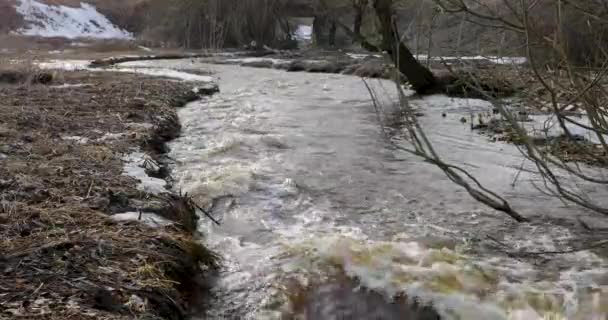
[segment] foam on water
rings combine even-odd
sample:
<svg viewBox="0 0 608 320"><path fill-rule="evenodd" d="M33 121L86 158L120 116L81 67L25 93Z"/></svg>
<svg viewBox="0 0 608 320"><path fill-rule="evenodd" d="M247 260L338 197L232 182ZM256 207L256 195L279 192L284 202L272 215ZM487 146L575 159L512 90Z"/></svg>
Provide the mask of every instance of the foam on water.
<svg viewBox="0 0 608 320"><path fill-rule="evenodd" d="M322 227L307 218L300 223L284 228L277 242L281 246L233 246L228 249L231 258L245 264L246 278L241 271L224 279L231 288L247 287L260 281L260 276L265 275L261 282L266 284L263 301L256 300L260 307L254 313L253 319L279 319L289 311L291 288L284 285L296 280L302 288L324 279L331 279L332 275L343 273L358 280L366 288L385 294L388 301L397 295L404 293L436 308L445 319L498 319L521 320L552 319L602 319L608 312L601 304L587 305L581 302L595 295L593 299L608 300L608 290L596 288L594 292L586 292L585 288L595 282L594 276L606 274L606 269L596 267L604 262L589 252L579 252L570 257L577 268L558 272L553 279L543 279L543 270L527 263L504 257L484 258L467 254L462 249L430 248L418 242L396 241L376 241L368 239L360 229L331 226ZM252 261L252 251L262 256ZM247 301L256 301L250 291Z"/></svg>

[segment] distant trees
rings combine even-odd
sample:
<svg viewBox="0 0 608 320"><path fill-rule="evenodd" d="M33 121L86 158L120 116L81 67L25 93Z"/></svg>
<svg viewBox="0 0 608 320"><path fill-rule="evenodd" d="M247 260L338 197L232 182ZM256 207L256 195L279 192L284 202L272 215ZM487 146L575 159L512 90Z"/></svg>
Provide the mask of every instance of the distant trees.
<svg viewBox="0 0 608 320"><path fill-rule="evenodd" d="M291 31L285 20L284 11L287 0L152 0L147 9L146 18L146 29L144 33L144 38L154 41L166 42L189 48L220 48L226 46L239 46L253 42L259 45L271 45L278 41L285 40L289 35L280 33Z"/></svg>
<svg viewBox="0 0 608 320"><path fill-rule="evenodd" d="M365 13L366 13L369 2L369 0L352 0L352 4L354 9L353 28L353 31L355 35L355 36L359 37L363 34L361 34L361 30Z"/></svg>

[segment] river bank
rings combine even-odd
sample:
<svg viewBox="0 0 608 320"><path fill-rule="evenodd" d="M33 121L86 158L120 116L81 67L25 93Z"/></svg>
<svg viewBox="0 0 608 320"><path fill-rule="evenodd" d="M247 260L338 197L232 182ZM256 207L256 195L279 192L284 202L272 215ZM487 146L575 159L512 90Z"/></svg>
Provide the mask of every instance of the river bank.
<svg viewBox="0 0 608 320"><path fill-rule="evenodd" d="M80 71L51 71L52 79L44 84L21 81L0 84L0 210L0 247L2 266L0 277L0 318L91 319L130 319L135 316L151 319L184 319L193 300L199 303L209 286L209 278L219 266L219 257L201 244L197 224L196 204L186 195L173 191L166 143L178 136L181 128L175 109L201 97L192 91L193 84L127 73Z"/></svg>

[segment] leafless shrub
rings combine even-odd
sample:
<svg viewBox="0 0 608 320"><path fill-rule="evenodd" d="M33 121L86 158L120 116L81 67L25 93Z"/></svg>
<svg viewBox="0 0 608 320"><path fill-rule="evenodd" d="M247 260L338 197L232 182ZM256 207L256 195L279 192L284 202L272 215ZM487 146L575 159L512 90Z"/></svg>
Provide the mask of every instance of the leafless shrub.
<svg viewBox="0 0 608 320"><path fill-rule="evenodd" d="M507 0L495 1L492 6L483 1L447 0L435 0L442 10L452 13L467 14L469 22L497 29L506 29L517 33L523 42L523 53L529 62L524 66L513 66L510 71L501 74L512 74L525 84L525 89L518 93L527 110L549 114L544 128L540 130L545 142L538 144L538 136L525 127L507 102L492 97L481 88L481 83L473 77L468 78L468 85L479 88L485 98L491 102L516 138L522 155L533 164L542 181L539 187L542 191L568 202L599 213L608 215L608 209L601 202L593 199L579 188L580 183L603 185L608 184L601 169L588 170L581 165L581 161L594 164L606 163L608 159L608 145L606 141L608 130L608 96L606 76L608 72L608 56L606 52L606 37L608 17L607 2L600 0L590 0L578 2L563 0L535 1L520 0L516 1ZM558 140L550 136L549 131L562 132Z"/></svg>
<svg viewBox="0 0 608 320"><path fill-rule="evenodd" d="M53 73L42 70L31 60L14 60L6 59L4 60L0 60L0 83L18 85L47 84L51 83L53 79Z"/></svg>
<svg viewBox="0 0 608 320"><path fill-rule="evenodd" d="M0 214L4 214L8 216L9 217L14 216L17 212L17 203L14 201L5 198L3 195L1 199L0 197Z"/></svg>

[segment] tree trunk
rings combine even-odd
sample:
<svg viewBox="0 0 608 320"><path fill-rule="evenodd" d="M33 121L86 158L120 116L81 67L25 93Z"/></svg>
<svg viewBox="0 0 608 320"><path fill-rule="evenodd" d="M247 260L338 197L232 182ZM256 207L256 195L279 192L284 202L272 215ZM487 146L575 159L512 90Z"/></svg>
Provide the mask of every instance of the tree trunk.
<svg viewBox="0 0 608 320"><path fill-rule="evenodd" d="M337 25L334 19L333 21L332 19L329 30L328 42L329 46L334 47L336 44L336 39Z"/></svg>
<svg viewBox="0 0 608 320"><path fill-rule="evenodd" d="M327 22L327 18L326 16L318 15L319 16L315 16L313 23L313 42L315 46L326 46L327 44L327 39L325 35L325 31Z"/></svg>
<svg viewBox="0 0 608 320"><path fill-rule="evenodd" d="M357 37L361 37L361 29L363 20L363 16L365 12L365 8L367 7L368 0L357 0L356 4L355 5L355 14L353 27L353 31L356 36ZM353 38L353 42L357 42L357 40Z"/></svg>
<svg viewBox="0 0 608 320"><path fill-rule="evenodd" d="M400 72L404 75L417 93L423 94L436 89L437 82L431 71L419 63L406 46L401 42L396 25L393 20L392 0L374 0L374 7L380 23L382 38L382 49L387 51Z"/></svg>

